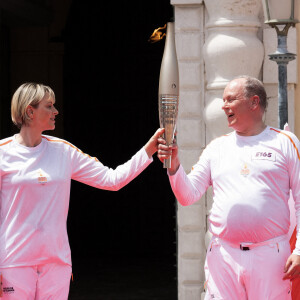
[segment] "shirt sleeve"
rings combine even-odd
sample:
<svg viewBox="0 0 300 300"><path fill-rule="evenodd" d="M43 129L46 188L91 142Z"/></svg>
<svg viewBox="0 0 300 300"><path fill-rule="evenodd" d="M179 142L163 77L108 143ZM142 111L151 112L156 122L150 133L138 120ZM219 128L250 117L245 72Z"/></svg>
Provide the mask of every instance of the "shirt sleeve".
<svg viewBox="0 0 300 300"><path fill-rule="evenodd" d="M86 184L98 188L107 190L116 191L120 189L126 185L136 177L153 161L152 157L149 158L144 148L142 148L129 160L125 163L119 166L115 169L112 169L103 165L98 159L90 156L80 151L76 151L73 155L72 162L72 179Z"/></svg>
<svg viewBox="0 0 300 300"><path fill-rule="evenodd" d="M295 248L293 252L295 254L300 255L300 157L299 153L300 145L299 141L294 134L289 133L289 140L287 150L288 150L287 161L289 173L290 183L290 188L292 192L295 203L296 218L297 228L297 239Z"/></svg>
<svg viewBox="0 0 300 300"><path fill-rule="evenodd" d="M175 196L179 202L182 206L187 206L192 204L199 200L206 191L211 183L211 179L210 162L209 153L210 151L208 146L203 152L199 160L193 167L191 172L187 175L181 165L177 171L173 176L169 175L170 183Z"/></svg>

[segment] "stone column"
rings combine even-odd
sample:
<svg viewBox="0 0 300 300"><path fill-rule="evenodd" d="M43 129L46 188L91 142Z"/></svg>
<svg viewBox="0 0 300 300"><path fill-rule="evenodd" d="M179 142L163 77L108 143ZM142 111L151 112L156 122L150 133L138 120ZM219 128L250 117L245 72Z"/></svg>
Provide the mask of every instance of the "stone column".
<svg viewBox="0 0 300 300"><path fill-rule="evenodd" d="M207 130L207 142L216 137L229 131L225 117L221 108L223 89L230 80L239 75L250 75L259 78L261 70L264 53L262 42L258 38L257 33L261 23L258 17L262 9L260 0L242 0L238 1L232 0L206 0L205 3L208 15L208 21L206 24L206 30L207 36L204 47L204 57L207 83L206 88L204 117Z"/></svg>
<svg viewBox="0 0 300 300"><path fill-rule="evenodd" d="M175 27L176 45L179 67L179 73L180 89L178 122L177 122L179 153L181 162L186 172L189 173L193 164L198 160L202 150L205 146L205 125L202 115L204 107L204 70L202 49L204 41L204 32L203 28L204 20L204 8L202 0L172 0L171 2L175 7ZM202 292L205 280L203 270L205 255L205 243L206 221L205 198L192 205L187 207L183 207L178 203L178 299L183 300L199 300Z"/></svg>

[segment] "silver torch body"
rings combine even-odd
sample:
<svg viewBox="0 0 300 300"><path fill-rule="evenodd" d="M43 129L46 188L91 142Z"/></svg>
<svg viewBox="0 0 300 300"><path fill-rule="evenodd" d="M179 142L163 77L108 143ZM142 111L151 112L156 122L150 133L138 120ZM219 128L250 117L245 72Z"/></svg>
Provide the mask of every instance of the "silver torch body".
<svg viewBox="0 0 300 300"><path fill-rule="evenodd" d="M168 146L173 143L176 126L177 117L178 113L179 95L179 80L178 63L176 51L175 40L175 30L173 22L167 22L167 28L165 44L161 65L159 83L159 113L160 127L165 128L164 137ZM164 160L164 168L171 168L171 158L167 158L169 159Z"/></svg>

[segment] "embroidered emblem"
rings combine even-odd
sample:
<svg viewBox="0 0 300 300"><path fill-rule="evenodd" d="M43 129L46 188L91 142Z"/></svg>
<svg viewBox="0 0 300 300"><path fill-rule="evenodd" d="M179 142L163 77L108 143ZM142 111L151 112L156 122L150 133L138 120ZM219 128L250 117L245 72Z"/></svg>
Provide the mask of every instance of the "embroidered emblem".
<svg viewBox="0 0 300 300"><path fill-rule="evenodd" d="M244 165L240 172L240 174L244 176L244 177L249 175L250 174L250 170L248 168L246 163L244 163Z"/></svg>
<svg viewBox="0 0 300 300"><path fill-rule="evenodd" d="M39 170L38 173L38 183L42 184L46 184L47 182L47 177L43 174L41 170Z"/></svg>

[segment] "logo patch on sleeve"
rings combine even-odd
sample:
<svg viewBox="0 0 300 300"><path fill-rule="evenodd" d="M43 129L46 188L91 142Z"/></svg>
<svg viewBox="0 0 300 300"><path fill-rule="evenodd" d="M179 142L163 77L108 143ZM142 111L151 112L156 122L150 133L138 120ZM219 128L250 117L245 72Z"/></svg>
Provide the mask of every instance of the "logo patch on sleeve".
<svg viewBox="0 0 300 300"><path fill-rule="evenodd" d="M274 152L272 151L254 151L252 154L252 160L263 160L276 161L276 156Z"/></svg>

